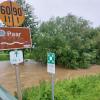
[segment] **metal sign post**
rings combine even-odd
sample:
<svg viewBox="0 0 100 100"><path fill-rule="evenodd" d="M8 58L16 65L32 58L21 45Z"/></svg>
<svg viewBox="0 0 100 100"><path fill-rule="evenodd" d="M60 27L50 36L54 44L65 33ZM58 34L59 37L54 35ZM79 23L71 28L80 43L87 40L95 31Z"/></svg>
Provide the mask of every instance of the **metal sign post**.
<svg viewBox="0 0 100 100"><path fill-rule="evenodd" d="M15 67L16 78L16 82L17 90L18 100L22 100L21 86L20 77L19 67L19 63L22 63L23 61L23 52L20 50L14 50L16 51L11 51L10 54L10 60L11 64Z"/></svg>
<svg viewBox="0 0 100 100"><path fill-rule="evenodd" d="M5 25L11 27L9 28L0 28L0 50L19 49L24 48L30 48L31 46L31 42L33 41L30 41L31 38L29 34L29 29L28 31L25 27L24 32L22 28L10 28L13 27L21 26L25 19L24 11L22 9L16 2L12 2L9 0L7 1L3 1L5 2L0 3L0 19ZM12 65L15 65L16 78L17 88L18 100L22 100L21 86L20 79L19 66L17 65L23 62L23 54L21 50L17 51L17 50L13 51L11 51L10 54L10 61ZM25 34L26 32L26 36Z"/></svg>
<svg viewBox="0 0 100 100"><path fill-rule="evenodd" d="M18 100L22 100L22 97L21 86L20 76L19 67L18 65L15 65L16 78L16 82L17 90Z"/></svg>
<svg viewBox="0 0 100 100"><path fill-rule="evenodd" d="M54 75L52 74L51 73L52 77L52 100L54 100Z"/></svg>
<svg viewBox="0 0 100 100"><path fill-rule="evenodd" d="M55 54L53 53L48 53L47 56L47 72L51 74L52 78L52 100L54 100L54 80L55 68Z"/></svg>

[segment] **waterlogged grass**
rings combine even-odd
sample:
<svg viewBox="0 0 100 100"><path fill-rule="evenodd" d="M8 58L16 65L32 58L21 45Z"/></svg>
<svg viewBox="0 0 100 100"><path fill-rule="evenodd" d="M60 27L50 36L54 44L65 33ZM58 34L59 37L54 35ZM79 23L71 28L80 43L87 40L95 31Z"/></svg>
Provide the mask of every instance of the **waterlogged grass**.
<svg viewBox="0 0 100 100"><path fill-rule="evenodd" d="M77 79L69 80L59 81L55 83L55 100L100 100L100 75L94 75L96 76L91 76L79 78ZM39 83L41 84L37 87L28 88L23 91L23 100L52 100L51 97L51 84L46 82L41 82L43 83Z"/></svg>
<svg viewBox="0 0 100 100"><path fill-rule="evenodd" d="M0 61L10 60L9 59L9 55L7 54L0 54Z"/></svg>
<svg viewBox="0 0 100 100"><path fill-rule="evenodd" d="M7 53L0 53L0 61L3 61L10 60L10 55ZM30 53L26 53L25 55L24 53L24 59L32 59L32 58Z"/></svg>

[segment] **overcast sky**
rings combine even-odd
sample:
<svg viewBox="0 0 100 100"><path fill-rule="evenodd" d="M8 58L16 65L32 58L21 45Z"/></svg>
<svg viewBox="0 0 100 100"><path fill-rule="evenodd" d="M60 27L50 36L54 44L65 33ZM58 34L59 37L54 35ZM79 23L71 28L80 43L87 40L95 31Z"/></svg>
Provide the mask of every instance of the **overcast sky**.
<svg viewBox="0 0 100 100"><path fill-rule="evenodd" d="M38 20L48 20L50 17L55 16L65 16L69 13L71 13L77 16L82 17L85 19L90 20L92 23L93 21L93 26L99 26L100 24L100 0L26 0L28 3L32 5L35 10L35 14L38 18ZM0 1L4 1L5 0L0 0Z"/></svg>
<svg viewBox="0 0 100 100"><path fill-rule="evenodd" d="M50 17L55 16L65 16L69 13L71 13L77 16L82 17L93 22L94 27L95 26L99 26L100 24L100 0L26 0L31 4L32 4L35 10L35 15L37 15L40 20L48 20Z"/></svg>

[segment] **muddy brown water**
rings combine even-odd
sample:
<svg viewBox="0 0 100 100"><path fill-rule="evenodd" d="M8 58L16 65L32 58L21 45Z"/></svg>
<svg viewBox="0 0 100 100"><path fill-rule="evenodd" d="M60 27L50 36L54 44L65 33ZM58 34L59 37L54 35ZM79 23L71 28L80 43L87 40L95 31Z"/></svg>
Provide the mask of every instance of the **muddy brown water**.
<svg viewBox="0 0 100 100"><path fill-rule="evenodd" d="M37 85L41 82L39 81L47 80L45 81L49 81L51 80L51 76L47 73L47 69L46 66L43 65L35 62L33 61L28 61L23 64L25 65L21 64L23 65L19 65L20 70L20 74L21 84L22 89L25 88L30 87L34 85ZM1 85L7 89L7 90L13 94L14 92L15 90L16 92L16 81L15 70L15 66L12 66L9 61L2 61L4 62L0 62L0 85ZM96 65L91 66L89 69L81 69L73 70L65 69L60 66L56 66L56 71L55 78L56 82L58 80L69 79L78 77L86 75L93 75L99 73L100 73L100 66Z"/></svg>

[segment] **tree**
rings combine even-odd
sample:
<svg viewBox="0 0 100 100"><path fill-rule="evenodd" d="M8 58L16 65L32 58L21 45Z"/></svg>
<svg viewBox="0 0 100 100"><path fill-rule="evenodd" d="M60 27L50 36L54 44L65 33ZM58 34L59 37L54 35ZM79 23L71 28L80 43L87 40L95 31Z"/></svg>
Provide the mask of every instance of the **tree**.
<svg viewBox="0 0 100 100"><path fill-rule="evenodd" d="M35 16L33 11L34 11L33 7L29 4L24 1L26 0L16 0L16 1L22 8L25 14L25 20L23 24L22 23L22 27L26 27L30 28L31 35L32 41L33 46L35 43L34 35L37 33L37 28L38 22L36 20L36 16ZM31 54L32 48L28 49L25 49L24 52L29 52L30 52L29 56L30 55L29 59L30 57L31 59ZM27 53L23 53L25 54Z"/></svg>
<svg viewBox="0 0 100 100"><path fill-rule="evenodd" d="M36 16L35 16L33 11L34 11L33 7L29 4L24 1L26 0L16 0L16 2L20 5L21 5L22 8L25 14L25 20L23 24L21 25L24 27L29 27L31 30L31 34L32 40L35 33L36 34L38 22L36 20ZM34 41L33 42L34 44Z"/></svg>
<svg viewBox="0 0 100 100"><path fill-rule="evenodd" d="M39 33L36 37L36 44L37 44L35 49L34 50L35 54L34 53L34 58L39 58L35 60L39 60L40 59L41 61L46 62L46 56L48 51L54 52L56 55L56 63L58 64L62 64L70 68L79 68L77 67L85 68L89 66L96 57L95 44L96 46L95 39L96 34L89 21L84 19L80 17L75 16L71 14L66 15L68 16L62 17L51 18L49 21L45 22L42 23L39 28ZM35 55L36 53L38 55Z"/></svg>

